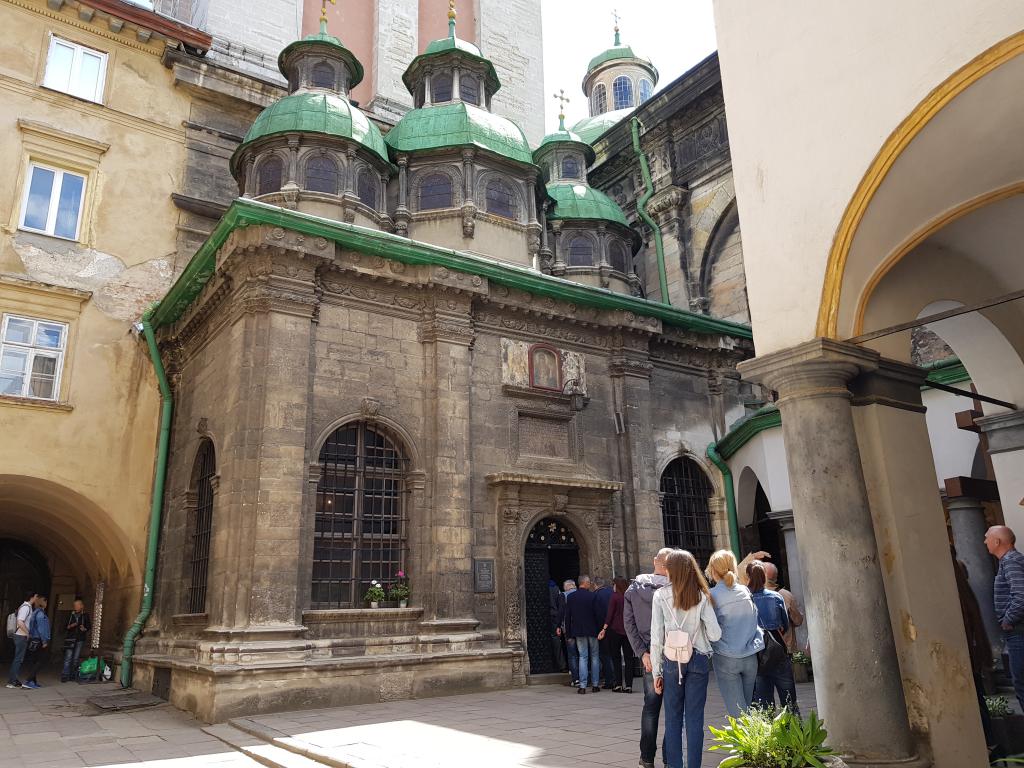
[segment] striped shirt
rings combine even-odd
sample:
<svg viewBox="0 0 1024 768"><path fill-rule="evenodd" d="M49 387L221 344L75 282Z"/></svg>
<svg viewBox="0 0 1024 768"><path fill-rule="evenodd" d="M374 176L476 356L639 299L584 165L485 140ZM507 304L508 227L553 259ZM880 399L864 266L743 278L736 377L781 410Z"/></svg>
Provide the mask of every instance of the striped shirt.
<svg viewBox="0 0 1024 768"><path fill-rule="evenodd" d="M1001 624L1012 625L1017 630L1024 630L1024 555L1015 549L1010 549L999 561L998 569L994 583L994 605L996 616Z"/></svg>

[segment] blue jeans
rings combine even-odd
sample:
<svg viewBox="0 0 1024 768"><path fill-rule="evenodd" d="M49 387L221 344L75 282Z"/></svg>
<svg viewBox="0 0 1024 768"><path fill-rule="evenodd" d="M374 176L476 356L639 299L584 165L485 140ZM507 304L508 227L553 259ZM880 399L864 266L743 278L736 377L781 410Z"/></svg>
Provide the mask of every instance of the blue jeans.
<svg viewBox="0 0 1024 768"><path fill-rule="evenodd" d="M13 660L10 668L8 682L18 682L18 678L26 653L28 641L28 637L16 634L13 638L14 647L15 651Z"/></svg>
<svg viewBox="0 0 1024 768"><path fill-rule="evenodd" d="M765 708L775 708L775 693L778 692L780 706L787 707L795 714L799 715L799 708L797 704L797 696L791 660L788 656L773 670L763 670L757 675L754 688L753 702Z"/></svg>
<svg viewBox="0 0 1024 768"><path fill-rule="evenodd" d="M600 661L599 644L596 637L576 637L576 641L579 658L579 687L598 686L600 677Z"/></svg>
<svg viewBox="0 0 1024 768"><path fill-rule="evenodd" d="M728 714L733 717L738 717L749 708L752 702L757 674L758 663L756 654L741 658L737 658L716 654L714 658L714 669L719 689Z"/></svg>
<svg viewBox="0 0 1024 768"><path fill-rule="evenodd" d="M680 683L680 665L666 659L663 666L665 721L664 752L663 757L668 768L683 768L683 732L685 727L686 737L686 768L701 768L703 756L704 728L704 712L709 681L710 657L695 652L688 663L682 666Z"/></svg>
<svg viewBox="0 0 1024 768"><path fill-rule="evenodd" d="M575 684L579 679L579 655L575 638L566 638L566 646L568 659L567 661L571 678Z"/></svg>
<svg viewBox="0 0 1024 768"><path fill-rule="evenodd" d="M1005 648L1009 658L1009 667L1016 696L1023 710L1024 708L1024 635L1018 634L1005 636Z"/></svg>
<svg viewBox="0 0 1024 768"><path fill-rule="evenodd" d="M78 678L78 668L80 655L84 645L84 641L76 641L72 647L65 648L63 658L63 665L61 677L62 681Z"/></svg>
<svg viewBox="0 0 1024 768"><path fill-rule="evenodd" d="M640 744L641 760L647 763L654 763L656 754L659 720L662 707L663 697L655 692L652 673L645 673L643 677L644 699L641 722L641 731ZM663 742L662 749L663 757L665 752Z"/></svg>

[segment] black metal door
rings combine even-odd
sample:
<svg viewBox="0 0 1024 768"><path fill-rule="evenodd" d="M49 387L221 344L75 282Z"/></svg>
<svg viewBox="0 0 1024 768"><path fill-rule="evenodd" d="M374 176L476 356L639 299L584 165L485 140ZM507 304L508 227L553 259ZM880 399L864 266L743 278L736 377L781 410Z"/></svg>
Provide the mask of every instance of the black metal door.
<svg viewBox="0 0 1024 768"><path fill-rule="evenodd" d="M551 628L548 581L549 577L548 554L547 549L526 549L524 563L526 612L527 646L531 674L555 672L552 656Z"/></svg>

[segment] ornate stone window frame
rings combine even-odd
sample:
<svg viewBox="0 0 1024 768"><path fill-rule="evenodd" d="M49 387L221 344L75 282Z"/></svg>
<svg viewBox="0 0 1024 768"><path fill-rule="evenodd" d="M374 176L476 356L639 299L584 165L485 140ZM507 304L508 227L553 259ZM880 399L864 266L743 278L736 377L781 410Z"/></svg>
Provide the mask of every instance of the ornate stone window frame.
<svg viewBox="0 0 1024 768"><path fill-rule="evenodd" d="M534 389L561 394L564 386L563 361L562 353L559 349L548 343L541 342L530 345L527 352L529 384L532 389ZM551 352L555 358L557 370L558 386L554 388L542 386L537 384L535 379L534 358L535 353L541 350L545 350Z"/></svg>
<svg viewBox="0 0 1024 768"><path fill-rule="evenodd" d="M424 166L418 169L412 174L411 187L411 207L414 212L433 213L441 211L450 211L461 207L463 203L463 195L462 174L456 169L448 165L438 164ZM422 209L420 205L420 197L423 180L437 174L447 175L452 184L452 203L450 207Z"/></svg>

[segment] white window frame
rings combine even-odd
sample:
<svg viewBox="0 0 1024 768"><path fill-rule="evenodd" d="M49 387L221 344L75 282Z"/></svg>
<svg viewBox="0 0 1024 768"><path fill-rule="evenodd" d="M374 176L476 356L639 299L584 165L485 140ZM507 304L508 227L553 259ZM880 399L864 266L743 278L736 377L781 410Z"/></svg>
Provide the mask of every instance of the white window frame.
<svg viewBox="0 0 1024 768"><path fill-rule="evenodd" d="M26 352L28 356L22 388L22 392L16 395L7 394L8 397L17 397L48 402L60 402L60 396L65 357L70 329L68 323L53 320L23 316L12 313L3 313L0 325L0 358L8 348ZM30 391L34 362L37 357L46 357L56 359L52 397L40 397L29 393ZM58 349L35 346L35 340L37 329L40 323L62 327L61 345ZM33 324L29 344L6 341L8 326L12 319Z"/></svg>
<svg viewBox="0 0 1024 768"><path fill-rule="evenodd" d="M81 230L88 178L86 174L66 170L57 166L35 161L30 161L23 192L22 210L19 222L19 228L25 231L38 233L62 239L77 241ZM33 177L35 167L55 173L54 181L51 190L46 225L44 229L39 229L29 226L25 222ZM55 235L55 227L61 190L65 175L77 176L82 179L82 186L78 207L78 216L73 236Z"/></svg>
<svg viewBox="0 0 1024 768"><path fill-rule="evenodd" d="M43 86L75 97L102 104L104 92L106 72L109 54L51 34L43 80ZM81 65L82 58L85 53L98 57L100 61L99 74L92 96L72 92L71 83L76 81ZM68 74L68 82L66 88L54 83L52 78L56 77L50 70L53 59L54 48L59 45L71 48L73 52L71 68Z"/></svg>

